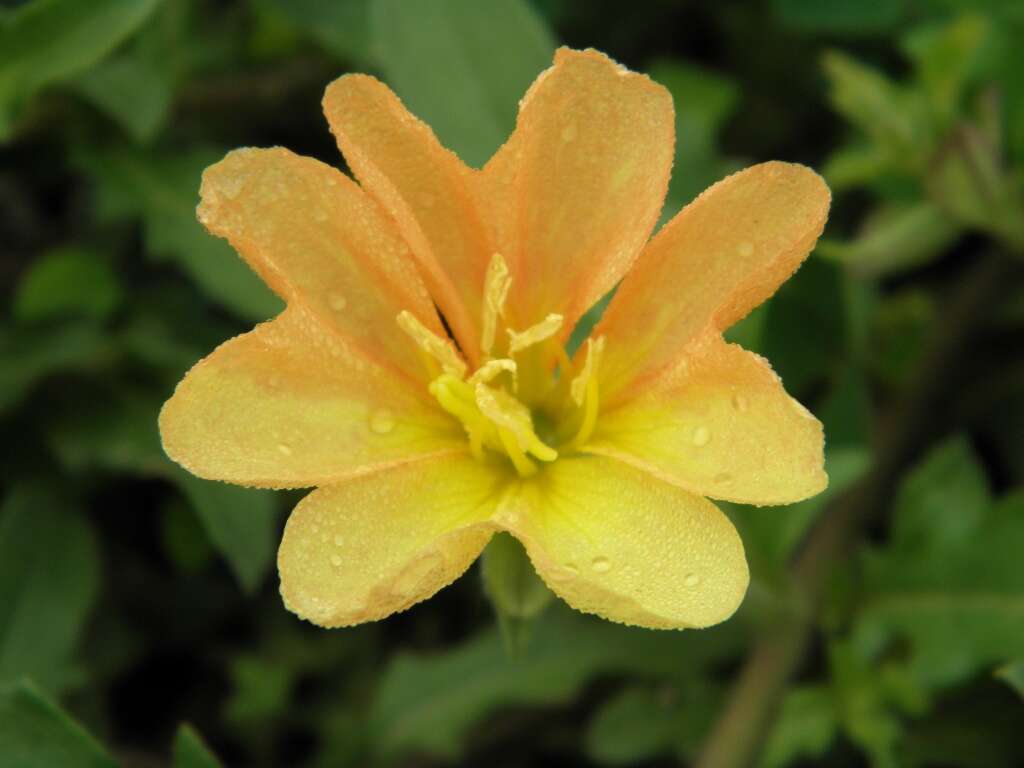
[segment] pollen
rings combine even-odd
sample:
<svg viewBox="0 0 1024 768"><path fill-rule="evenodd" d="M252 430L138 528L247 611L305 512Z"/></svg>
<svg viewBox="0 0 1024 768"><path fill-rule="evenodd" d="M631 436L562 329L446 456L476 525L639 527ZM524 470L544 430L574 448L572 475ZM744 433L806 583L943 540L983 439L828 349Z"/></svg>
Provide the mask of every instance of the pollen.
<svg viewBox="0 0 1024 768"><path fill-rule="evenodd" d="M420 349L433 376L428 389L441 407L464 427L472 456L483 462L506 460L521 477L531 476L562 453L580 448L593 433L599 410L597 372L605 339L588 340L577 372L558 337L564 322L563 316L551 313L521 331L506 326L505 303L512 282L507 264L499 253L494 253L486 271L481 326L481 365L471 372L453 341L434 333L407 310L398 314L397 323ZM543 438L538 432L538 423L545 426Z"/></svg>

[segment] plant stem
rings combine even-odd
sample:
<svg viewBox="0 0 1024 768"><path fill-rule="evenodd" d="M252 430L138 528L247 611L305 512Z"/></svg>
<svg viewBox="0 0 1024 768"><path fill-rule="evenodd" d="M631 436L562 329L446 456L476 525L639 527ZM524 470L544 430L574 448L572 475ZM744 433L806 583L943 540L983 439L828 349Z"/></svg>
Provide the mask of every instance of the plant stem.
<svg viewBox="0 0 1024 768"><path fill-rule="evenodd" d="M891 404L881 419L875 462L867 477L828 506L790 566L791 577L796 590L807 598L807 611L770 630L754 647L736 682L696 764L698 768L743 768L753 763L773 723L789 679L799 665L810 642L830 570L848 554L860 528L884 511L905 467L934 436L937 421L934 416L943 401L951 375L964 356L970 340L1016 265L1009 259L996 255L981 257L959 284L933 331L926 350L904 395Z"/></svg>

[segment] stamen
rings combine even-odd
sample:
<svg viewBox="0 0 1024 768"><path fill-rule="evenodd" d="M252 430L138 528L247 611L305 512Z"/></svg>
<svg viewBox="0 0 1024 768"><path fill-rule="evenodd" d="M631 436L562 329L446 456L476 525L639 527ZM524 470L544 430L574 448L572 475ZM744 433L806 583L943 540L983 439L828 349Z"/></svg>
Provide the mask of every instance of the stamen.
<svg viewBox="0 0 1024 768"><path fill-rule="evenodd" d="M414 316L406 310L402 310L397 317L398 325L406 332L421 349L440 364L445 373L453 376L460 380L465 376L466 366L452 342L439 336L428 329Z"/></svg>
<svg viewBox="0 0 1024 768"><path fill-rule="evenodd" d="M509 354L513 355L527 348L544 341L559 331L562 326L564 319L562 315L552 313L548 315L545 319L522 331L518 332L508 329L510 339Z"/></svg>
<svg viewBox="0 0 1024 768"><path fill-rule="evenodd" d="M599 407L599 390L597 370L604 347L604 336L597 339L587 339L587 352L583 368L570 384L570 394L577 406L583 409L582 420L575 436L570 442L570 447L577 448L585 444L592 434L596 425Z"/></svg>
<svg viewBox="0 0 1024 768"><path fill-rule="evenodd" d="M502 430L506 430L513 435L520 450L526 452L543 461L553 461L558 455L557 451L541 441L534 431L529 409L513 397L502 390L496 390L482 383L475 386L476 403L482 414L497 426L500 435Z"/></svg>
<svg viewBox="0 0 1024 768"><path fill-rule="evenodd" d="M517 389L517 366L515 361L505 358L488 361L474 372L468 380L469 383L475 385L479 383L488 383L501 373L506 372L511 373L513 381L513 389Z"/></svg>
<svg viewBox="0 0 1024 768"><path fill-rule="evenodd" d="M508 267L500 253L494 253L489 264L485 278L481 341L482 350L485 357L491 356L493 350L497 328L497 320L502 316L507 296L511 283Z"/></svg>
<svg viewBox="0 0 1024 768"><path fill-rule="evenodd" d="M513 465L521 477L528 477L534 474L537 470L536 466L523 452L517 442L516 438L509 429L498 427L498 433L501 441Z"/></svg>
<svg viewBox="0 0 1024 768"><path fill-rule="evenodd" d="M583 405L589 380L595 375L604 349L605 338L602 336L596 339L589 338L586 340L587 348L584 364L580 372L572 381L570 388L570 395L578 407Z"/></svg>

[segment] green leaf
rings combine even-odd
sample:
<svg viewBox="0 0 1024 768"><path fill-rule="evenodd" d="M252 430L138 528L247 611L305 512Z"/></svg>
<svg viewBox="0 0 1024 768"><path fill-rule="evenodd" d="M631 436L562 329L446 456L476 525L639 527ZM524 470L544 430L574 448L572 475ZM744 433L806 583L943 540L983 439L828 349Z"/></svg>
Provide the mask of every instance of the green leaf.
<svg viewBox="0 0 1024 768"><path fill-rule="evenodd" d="M369 36L370 16L370 0L347 0L343 2L324 2L320 0L262 0L266 5L275 10L328 51L341 58L367 64L372 58Z"/></svg>
<svg viewBox="0 0 1024 768"><path fill-rule="evenodd" d="M494 0L485 4L472 0L372 0L370 28L377 58L388 82L412 112L431 126L443 144L456 152L469 166L480 167L508 137L514 127L518 102L537 75L551 64L555 43L542 21L524 0Z"/></svg>
<svg viewBox="0 0 1024 768"><path fill-rule="evenodd" d="M709 664L735 654L743 634L735 623L693 633L657 633L615 625L553 606L536 625L528 650L514 659L506 654L499 634L491 629L461 645L432 656L397 655L382 677L370 715L371 737L377 751L385 755L420 752L453 758L459 754L464 736L475 721L498 708L518 705L549 706L567 703L588 680L599 675L628 673L641 679L677 679L695 676Z"/></svg>
<svg viewBox="0 0 1024 768"><path fill-rule="evenodd" d="M244 655L232 660L230 672L234 691L226 703L225 716L236 723L259 723L271 721L285 711L294 681L294 671L278 663L271 663L253 655Z"/></svg>
<svg viewBox="0 0 1024 768"><path fill-rule="evenodd" d="M895 164L912 171L921 170L934 147L935 137L930 133L925 114L925 106L919 94L895 83L881 72L837 51L830 51L823 59L824 70L830 82L830 99L835 110L859 128L879 146Z"/></svg>
<svg viewBox="0 0 1024 768"><path fill-rule="evenodd" d="M1024 655L1024 573L1017 566L1017 556L1024 546L1024 493L1011 494L994 505L990 504L986 481L978 463L964 442L956 439L935 450L905 482L893 518L892 540L888 547L869 550L864 555L864 593L855 636L877 648L886 647L878 639L899 638L909 644L905 659L911 674L925 690L934 691L962 682L985 668Z"/></svg>
<svg viewBox="0 0 1024 768"><path fill-rule="evenodd" d="M282 304L225 241L208 234L197 221L195 213L202 170L222 158L222 152L197 148L169 155L121 148L97 151L85 150L78 153L77 162L98 184L100 213L107 218L140 218L144 224L147 248L151 255L171 259L189 274L206 295L249 320L265 320L280 311Z"/></svg>
<svg viewBox="0 0 1024 768"><path fill-rule="evenodd" d="M160 0L35 0L24 5L10 15L0 16L0 142L10 137L16 120L27 102L39 89L49 84L65 80L93 65L136 30L157 5Z"/></svg>
<svg viewBox="0 0 1024 768"><path fill-rule="evenodd" d="M785 383L787 389L799 398L812 388L842 357L848 338L843 315L835 309L843 305L843 271L835 264L813 258L804 263L800 270L782 286L766 307L762 330L761 350Z"/></svg>
<svg viewBox="0 0 1024 768"><path fill-rule="evenodd" d="M773 0L772 5L775 13L784 24L809 32L843 34L871 34L889 30L895 27L906 15L907 0Z"/></svg>
<svg viewBox="0 0 1024 768"><path fill-rule="evenodd" d="M109 342L95 326L78 321L53 327L25 329L0 326L0 413L15 405L42 379L60 372L98 367L110 357L111 348Z"/></svg>
<svg viewBox="0 0 1024 768"><path fill-rule="evenodd" d="M649 69L650 76L670 91L676 106L676 152L668 194L669 202L663 216L671 216L682 206L690 202L707 187L739 168L741 164L734 160L727 160L719 154L718 135L724 122L738 105L739 89L734 81L714 72L674 60L658 60Z"/></svg>
<svg viewBox="0 0 1024 768"><path fill-rule="evenodd" d="M157 426L159 403L148 396L139 396L122 393L106 403L94 402L89 410L76 418L66 417L54 430L51 439L55 452L67 466L81 471L92 467L165 479L175 484L193 508L215 548L226 558L241 586L247 591L254 591L265 576L272 560L278 523L278 508L273 492L230 485L197 478L169 461L162 451Z"/></svg>
<svg viewBox="0 0 1024 768"><path fill-rule="evenodd" d="M276 501L272 492L229 485L197 478L174 466L171 471L172 478L191 503L213 544L226 558L242 587L250 593L257 589L266 575L273 559L278 528L278 513Z"/></svg>
<svg viewBox="0 0 1024 768"><path fill-rule="evenodd" d="M823 686L808 685L791 688L783 697L779 711L762 753L758 768L783 768L798 759L820 761L836 737L838 730L838 720L834 696L830 690Z"/></svg>
<svg viewBox="0 0 1024 768"><path fill-rule="evenodd" d="M80 315L96 319L107 318L122 301L122 288L108 262L98 253L75 247L58 248L44 254L31 264L19 283L14 299L13 315L20 321L35 321L59 315Z"/></svg>
<svg viewBox="0 0 1024 768"><path fill-rule="evenodd" d="M877 144L861 141L856 141L840 147L829 156L821 172L834 192L838 192L850 188L875 182L887 174L897 170L889 153Z"/></svg>
<svg viewBox="0 0 1024 768"><path fill-rule="evenodd" d="M142 143L152 140L163 125L171 107L173 93L170 73L148 59L133 53L129 53L105 61L82 75L76 83L79 92L123 127L135 141Z"/></svg>
<svg viewBox="0 0 1024 768"><path fill-rule="evenodd" d="M6 497L0 517L0 683L30 676L48 689L57 690L65 683L71 658L84 624L98 593L100 574L98 545L88 519L49 490L24 486L13 489Z"/></svg>
<svg viewBox="0 0 1024 768"><path fill-rule="evenodd" d="M16 684L0 685L0 753L4 765L14 768L116 768L116 764L92 737L30 683L21 682Z"/></svg>
<svg viewBox="0 0 1024 768"><path fill-rule="evenodd" d="M669 752L673 747L682 717L676 702L659 696L648 688L630 686L603 704L589 724L585 737L585 749L590 758L603 765L631 766Z"/></svg>
<svg viewBox="0 0 1024 768"><path fill-rule="evenodd" d="M996 676L1005 682L1010 686L1024 699L1024 660L1018 660L1007 664L996 670Z"/></svg>
<svg viewBox="0 0 1024 768"><path fill-rule="evenodd" d="M927 92L934 117L941 126L948 126L960 110L966 88L979 73L979 65L982 55L991 44L989 20L980 15L963 15L948 23L928 24L916 28L905 37L903 47L915 66L915 75Z"/></svg>
<svg viewBox="0 0 1024 768"><path fill-rule="evenodd" d="M880 206L867 220L857 238L849 242L823 241L817 245L817 253L850 266L859 274L870 277L897 273L927 264L945 253L961 234L962 229L948 214L928 200L904 204Z"/></svg>
<svg viewBox="0 0 1024 768"><path fill-rule="evenodd" d="M176 733L174 743L172 768L220 768L221 764L209 749L196 730L190 725L186 723L181 725Z"/></svg>

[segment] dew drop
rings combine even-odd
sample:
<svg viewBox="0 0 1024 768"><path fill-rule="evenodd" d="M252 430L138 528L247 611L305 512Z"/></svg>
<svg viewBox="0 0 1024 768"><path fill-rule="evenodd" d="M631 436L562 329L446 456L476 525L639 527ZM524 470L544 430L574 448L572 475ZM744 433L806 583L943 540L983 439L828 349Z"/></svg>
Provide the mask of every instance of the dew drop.
<svg viewBox="0 0 1024 768"><path fill-rule="evenodd" d="M280 386L281 380L278 375L272 375L267 382L269 387L275 389Z"/></svg>
<svg viewBox="0 0 1024 768"><path fill-rule="evenodd" d="M694 446L701 447L707 444L710 439L710 431L705 426L699 426L693 430L692 441Z"/></svg>
<svg viewBox="0 0 1024 768"><path fill-rule="evenodd" d="M284 443L279 443L277 447L278 451L282 454L289 457L292 453L291 447Z"/></svg>
<svg viewBox="0 0 1024 768"><path fill-rule="evenodd" d="M328 295L328 304L331 309L335 311L343 311L347 305L347 301L344 296L336 293L332 293Z"/></svg>
<svg viewBox="0 0 1024 768"><path fill-rule="evenodd" d="M369 424L371 431L377 434L383 435L391 432L395 425L395 419L392 413L386 409L380 409L372 413L370 417Z"/></svg>
<svg viewBox="0 0 1024 768"><path fill-rule="evenodd" d="M591 564L594 571L598 573L606 573L611 570L611 564L608 558L603 556L599 556L594 558Z"/></svg>
<svg viewBox="0 0 1024 768"><path fill-rule="evenodd" d="M344 543L344 538L340 535L335 535L333 539L334 545L341 547Z"/></svg>
<svg viewBox="0 0 1024 768"><path fill-rule="evenodd" d="M342 558L336 554L332 554L329 559L331 564L336 567L341 566L342 562Z"/></svg>
<svg viewBox="0 0 1024 768"><path fill-rule="evenodd" d="M315 210L313 215L315 220L318 222L323 222L327 220L327 215L325 211L317 209L319 210Z"/></svg>
<svg viewBox="0 0 1024 768"><path fill-rule="evenodd" d="M748 410L749 404L746 397L738 393L733 395L732 399L732 403L735 409L740 412L745 412Z"/></svg>
<svg viewBox="0 0 1024 768"><path fill-rule="evenodd" d="M575 123L569 123L564 126L561 132L561 137L564 142L571 142L577 137L577 128Z"/></svg>
<svg viewBox="0 0 1024 768"><path fill-rule="evenodd" d="M579 570L573 563L567 563L553 573L552 574L552 578L557 581L566 582L573 580L579 575Z"/></svg>
<svg viewBox="0 0 1024 768"><path fill-rule="evenodd" d="M751 256L754 251L754 247L752 243L748 242L744 242L739 245L737 250L740 256L745 258Z"/></svg>
<svg viewBox="0 0 1024 768"><path fill-rule="evenodd" d="M697 574L693 573L688 573L684 578L684 585L691 588L697 586L700 582L700 578Z"/></svg>

